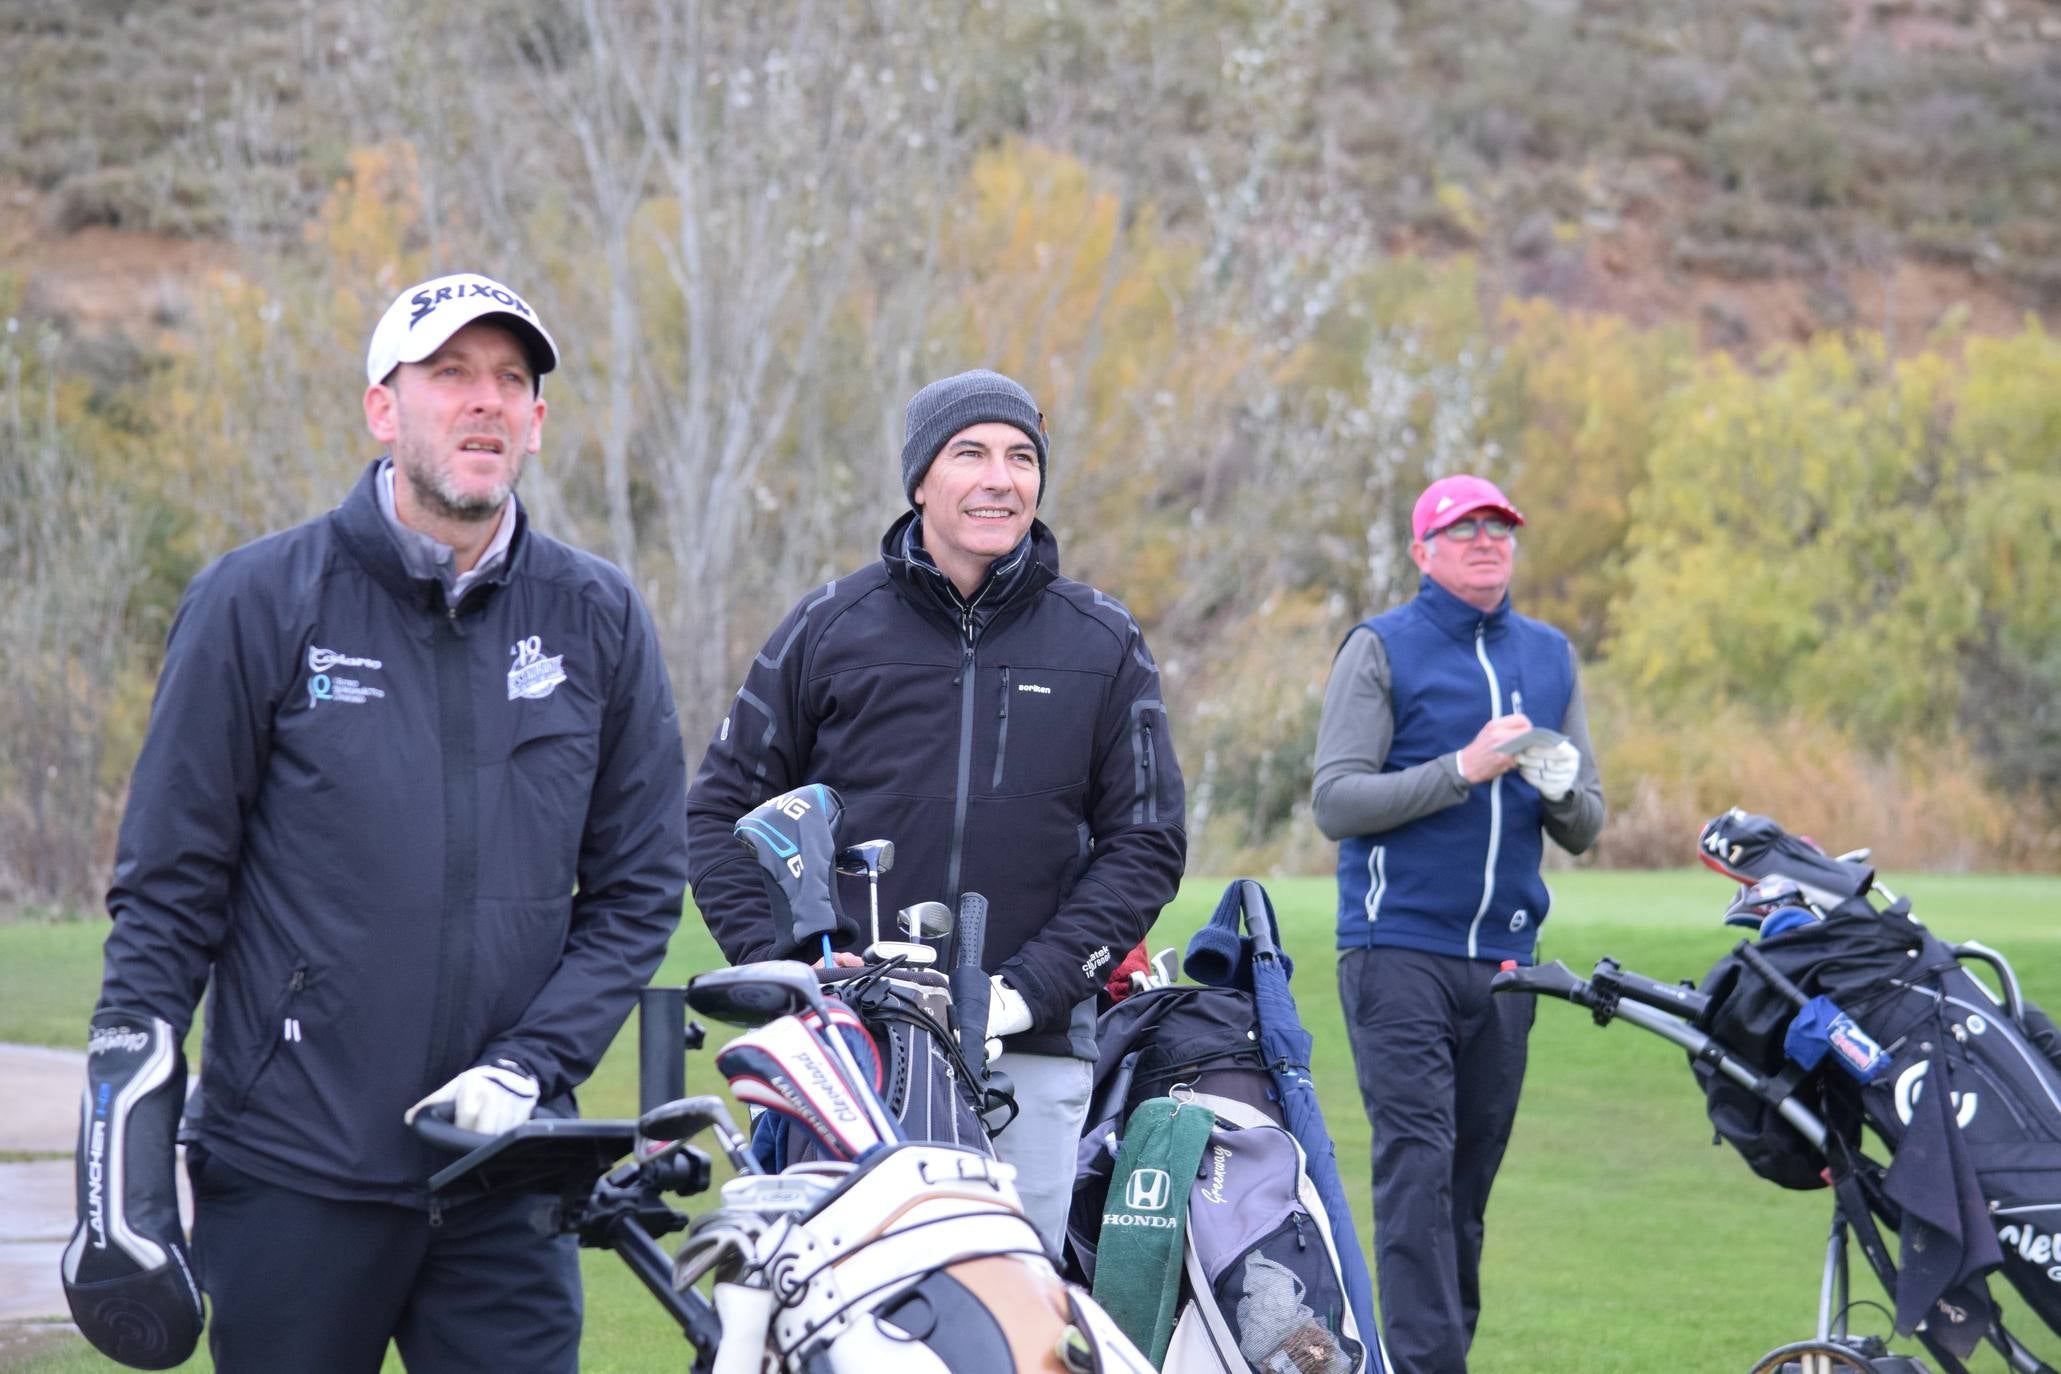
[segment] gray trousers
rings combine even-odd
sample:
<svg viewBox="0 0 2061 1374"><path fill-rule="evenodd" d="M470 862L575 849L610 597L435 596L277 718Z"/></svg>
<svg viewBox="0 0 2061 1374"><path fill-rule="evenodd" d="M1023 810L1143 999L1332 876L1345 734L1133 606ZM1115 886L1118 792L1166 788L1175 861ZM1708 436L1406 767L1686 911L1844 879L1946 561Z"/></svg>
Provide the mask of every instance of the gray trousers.
<svg viewBox="0 0 2061 1374"><path fill-rule="evenodd" d="M1462 1374L1480 1311L1479 1273L1486 1204L1515 1118L1536 999L1528 996L1491 996L1487 988L1497 964L1391 948L1344 950L1338 964L1341 1000L1362 1096L1373 1134L1372 1169L1377 1283L1386 1351L1393 1374Z"/></svg>
<svg viewBox="0 0 2061 1374"><path fill-rule="evenodd" d="M1011 1077L1020 1114L993 1141L997 1157L1017 1167L1016 1183L1026 1214L1052 1256L1060 1254L1076 1176L1078 1144L1089 1102L1094 1066L1087 1061L1067 1056L1005 1052L995 1060L994 1067Z"/></svg>

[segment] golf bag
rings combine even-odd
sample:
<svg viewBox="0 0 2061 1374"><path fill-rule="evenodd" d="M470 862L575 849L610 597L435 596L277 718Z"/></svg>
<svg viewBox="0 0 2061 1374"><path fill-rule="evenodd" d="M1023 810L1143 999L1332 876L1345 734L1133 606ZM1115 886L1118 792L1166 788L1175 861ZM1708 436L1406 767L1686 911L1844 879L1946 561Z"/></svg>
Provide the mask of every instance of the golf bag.
<svg viewBox="0 0 2061 1374"><path fill-rule="evenodd" d="M951 1000L944 976L926 969L876 967L864 969L836 968L820 972L826 991L852 1008L872 1044L856 1046L863 1064L878 1070L872 1085L909 1140L949 1145L992 1155L992 1145L971 1085L974 1074L961 1055L951 1029ZM752 1146L762 1165L772 1172L822 1156L814 1141L791 1122L771 1112L756 1118Z"/></svg>
<svg viewBox="0 0 2061 1374"><path fill-rule="evenodd" d="M908 1143L878 1153L816 1193L819 1199L791 1213L748 1214L730 1207L698 1217L680 1246L673 1281L683 1290L712 1273L717 1309L725 1312L724 1349L739 1348L733 1368L759 1370L761 1349L777 1370L854 1374L890 1369L912 1374L997 1374L1013 1370L1100 1370L1115 1374L1148 1374L1150 1367L1088 1295L1062 1281L1020 1209L1008 1166L955 1148Z"/></svg>
<svg viewBox="0 0 2061 1374"><path fill-rule="evenodd" d="M1992 1313L1982 1276L1997 1267L2047 1325L2061 1333L2061 1067L2054 1024L2019 995L2007 962L1979 945L1950 945L1917 923L1903 898L1875 907L1873 871L1854 859L1831 859L1767 819L1734 810L1705 826L1701 852L1706 864L1753 887L1741 897L1792 882L1791 907L1767 914L1758 943L1743 944L1711 969L1699 989L1708 1000L1694 1023L1740 1058L1799 1096L1827 1125L1823 1148L1812 1145L1763 1098L1695 1061L1712 1123L1759 1175L1791 1189L1833 1186L1864 1244L1878 1214L1903 1241L1896 1283L1897 1327L1972 1325L1971 1344ZM1861 1154L1862 1124L1873 1129L1894 1155L1886 1169ZM1963 965L1968 959L1988 962L2003 991L1997 995Z"/></svg>
<svg viewBox="0 0 2061 1374"><path fill-rule="evenodd" d="M1105 1013L1098 1028L1099 1055L1066 1239L1068 1265L1162 1370L1226 1374L1274 1370L1352 1374L1383 1369L1371 1320L1371 1288L1348 1213L1335 1186L1335 1159L1307 1078L1308 1036L1298 1025L1265 1024L1254 979L1269 980L1273 1013L1293 1022L1285 959L1275 946L1264 892L1250 882L1232 884L1218 913L1189 946L1186 971L1222 986L1178 985L1134 993ZM1167 1152L1135 1148L1146 1131L1185 1142ZM1124 1258L1097 1276L1103 1251ZM1241 913L1253 928L1253 939L1235 936ZM1322 1188L1316 1175L1328 1169L1333 1186ZM1207 1123L1179 1126L1184 1113Z"/></svg>
<svg viewBox="0 0 2061 1374"><path fill-rule="evenodd" d="M892 963L859 969L828 967L817 971L824 984L855 1012L867 1035L853 1037L854 1048L876 1073L872 1085L908 1138L992 1152L982 1111L993 1105L990 1081L967 1064L956 1040L951 980L926 968ZM844 804L834 789L812 782L767 800L736 823L734 836L753 856L772 911L779 953L808 962L864 940L864 931L842 908L836 876L846 856L840 832ZM789 1164L819 1157L808 1137L777 1117L761 1116L754 1130L754 1149L764 1166L776 1172ZM884 850L890 863L894 846L882 840L872 846ZM984 924L985 903L977 904Z"/></svg>

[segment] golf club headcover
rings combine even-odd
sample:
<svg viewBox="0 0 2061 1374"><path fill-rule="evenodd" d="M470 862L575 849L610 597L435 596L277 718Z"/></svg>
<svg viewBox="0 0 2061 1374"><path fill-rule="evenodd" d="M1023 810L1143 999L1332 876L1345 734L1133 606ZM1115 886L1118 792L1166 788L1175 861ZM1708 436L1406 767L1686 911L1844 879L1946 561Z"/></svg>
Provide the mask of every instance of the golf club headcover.
<svg viewBox="0 0 2061 1374"><path fill-rule="evenodd" d="M715 1057L716 1066L728 1081L734 1098L742 1103L772 1108L812 1133L833 1159L855 1160L884 1142L867 1110L820 1039L796 1016L784 1016L732 1039Z"/></svg>
<svg viewBox="0 0 2061 1374"><path fill-rule="evenodd" d="M103 1355L135 1369L167 1369L183 1363L193 1352L203 1327L203 1301L189 1258L177 1206L175 1138L184 1098L186 1066L170 1024L138 1012L102 1011L92 1017L77 1163L77 1227L63 1255L61 1274L69 1308L80 1331Z"/></svg>
<svg viewBox="0 0 2061 1374"><path fill-rule="evenodd" d="M844 807L836 791L822 784L807 784L764 802L736 822L733 834L752 853L773 910L775 938L774 957L818 958L823 935L842 948L862 938L857 920L846 917L840 903L835 874L837 825Z"/></svg>

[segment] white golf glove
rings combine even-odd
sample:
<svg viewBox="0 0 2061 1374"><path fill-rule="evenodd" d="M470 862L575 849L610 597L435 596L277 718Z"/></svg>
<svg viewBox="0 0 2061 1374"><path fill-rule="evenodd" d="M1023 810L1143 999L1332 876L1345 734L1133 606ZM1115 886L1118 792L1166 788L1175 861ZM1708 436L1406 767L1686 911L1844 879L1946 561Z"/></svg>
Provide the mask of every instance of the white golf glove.
<svg viewBox="0 0 2061 1374"><path fill-rule="evenodd" d="M1567 795L1579 771L1580 759L1579 751L1571 741L1563 740L1551 746L1533 745L1518 754L1517 770L1547 801L1558 801Z"/></svg>
<svg viewBox="0 0 2061 1374"><path fill-rule="evenodd" d="M1032 1027L1032 1016L1025 1000L1020 992L1002 980L1001 974L991 975L991 987L986 1034L987 1054L990 1062L1002 1053L1002 1037L1026 1031Z"/></svg>
<svg viewBox="0 0 2061 1374"><path fill-rule="evenodd" d="M429 1107L447 1102L454 1104L453 1123L459 1129L496 1137L531 1118L539 1095L539 1083L508 1061L470 1067L407 1110L403 1119L411 1125L417 1114Z"/></svg>

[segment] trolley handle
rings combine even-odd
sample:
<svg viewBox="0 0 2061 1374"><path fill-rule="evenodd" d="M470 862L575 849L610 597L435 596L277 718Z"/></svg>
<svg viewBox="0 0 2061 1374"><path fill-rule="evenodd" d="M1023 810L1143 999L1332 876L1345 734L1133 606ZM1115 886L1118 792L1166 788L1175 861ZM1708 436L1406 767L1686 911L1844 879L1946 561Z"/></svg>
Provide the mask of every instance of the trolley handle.
<svg viewBox="0 0 2061 1374"><path fill-rule="evenodd" d="M1967 941L1949 946L1957 959L1975 959L1987 964L1997 975L2002 992L2002 1001L2011 1020L2022 1032L2026 1032L2023 997L2015 971L2001 953L1977 941Z"/></svg>
<svg viewBox="0 0 2061 1374"><path fill-rule="evenodd" d="M1529 966L1519 966L1509 962L1491 977L1490 988L1493 993L1516 992L1557 997L1575 1004L1593 1008L1595 1001L1590 983L1576 975L1558 959L1549 963Z"/></svg>

